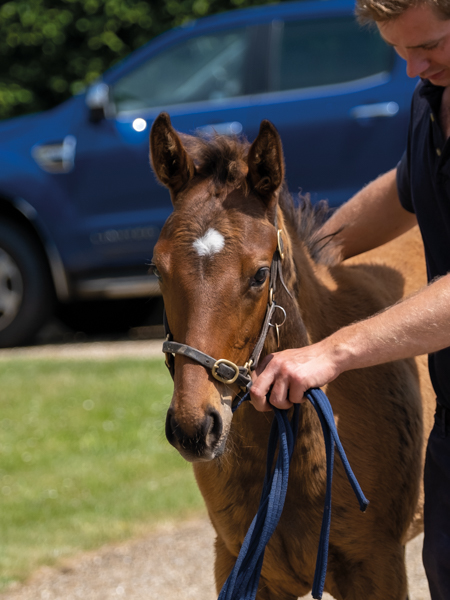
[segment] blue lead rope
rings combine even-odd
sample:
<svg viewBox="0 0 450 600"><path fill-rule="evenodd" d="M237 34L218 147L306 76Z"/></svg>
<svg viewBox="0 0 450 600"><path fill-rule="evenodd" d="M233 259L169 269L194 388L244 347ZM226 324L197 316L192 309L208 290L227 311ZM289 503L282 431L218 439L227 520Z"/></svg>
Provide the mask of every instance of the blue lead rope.
<svg viewBox="0 0 450 600"><path fill-rule="evenodd" d="M283 509L287 491L290 464L297 435L300 405L295 404L291 423L285 411L274 408L275 415L269 437L266 472L259 509L249 528L234 566L219 595L218 600L254 600L257 592L266 546L277 526ZM336 446L351 485L359 502L361 511L365 511L369 502L365 497L351 469L338 435L331 406L327 396L319 389L311 389L306 394L319 416L325 441L327 468L327 478L325 502L312 594L313 598L318 599L322 598L326 576L331 515L331 494L335 446ZM272 467L279 440L279 450L274 470ZM249 394L245 395L234 409L236 410Z"/></svg>

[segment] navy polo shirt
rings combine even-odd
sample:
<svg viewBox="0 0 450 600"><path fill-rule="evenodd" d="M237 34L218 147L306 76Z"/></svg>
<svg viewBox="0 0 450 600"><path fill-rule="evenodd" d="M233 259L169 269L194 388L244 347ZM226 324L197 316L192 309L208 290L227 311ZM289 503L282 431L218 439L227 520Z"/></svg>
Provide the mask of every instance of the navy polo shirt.
<svg viewBox="0 0 450 600"><path fill-rule="evenodd" d="M425 79L419 83L413 95L407 149L397 168L397 183L400 202L405 209L416 214L424 243L428 280L450 273L450 140L446 140L439 124L439 111L444 88L435 86ZM429 355L429 365L431 378L439 403L450 408L450 347Z"/></svg>

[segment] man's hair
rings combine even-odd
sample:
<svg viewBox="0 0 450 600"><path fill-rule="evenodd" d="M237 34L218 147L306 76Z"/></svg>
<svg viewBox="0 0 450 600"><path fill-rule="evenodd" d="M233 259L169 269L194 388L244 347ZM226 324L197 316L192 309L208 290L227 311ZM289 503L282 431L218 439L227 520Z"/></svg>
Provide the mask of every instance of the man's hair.
<svg viewBox="0 0 450 600"><path fill-rule="evenodd" d="M393 19L405 12L408 8L422 4L427 4L435 11L439 18L445 20L450 18L450 0L356 0L356 13L358 20L362 23L378 22Z"/></svg>

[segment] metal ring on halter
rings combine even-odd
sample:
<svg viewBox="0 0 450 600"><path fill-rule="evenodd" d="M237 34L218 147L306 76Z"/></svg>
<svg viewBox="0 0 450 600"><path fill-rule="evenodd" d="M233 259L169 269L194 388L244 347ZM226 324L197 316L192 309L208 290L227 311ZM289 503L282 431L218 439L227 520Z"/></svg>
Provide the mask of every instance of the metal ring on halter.
<svg viewBox="0 0 450 600"><path fill-rule="evenodd" d="M247 372L250 372L253 365L253 359L249 359L244 365L244 368L247 369Z"/></svg>
<svg viewBox="0 0 450 600"><path fill-rule="evenodd" d="M277 324L273 324L269 322L269 326L274 327L280 327L285 324L286 318L287 318L285 309L279 305L275 305L275 309L280 309L282 312L284 316L282 323Z"/></svg>

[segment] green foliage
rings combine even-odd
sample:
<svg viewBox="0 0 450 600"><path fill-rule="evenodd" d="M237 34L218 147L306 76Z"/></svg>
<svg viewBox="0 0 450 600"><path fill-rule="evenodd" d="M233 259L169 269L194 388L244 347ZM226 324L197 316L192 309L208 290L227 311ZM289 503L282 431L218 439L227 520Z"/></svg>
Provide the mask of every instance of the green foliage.
<svg viewBox="0 0 450 600"><path fill-rule="evenodd" d="M171 397L173 384L162 360L67 361L23 360L0 361L0 588L15 580L22 580L41 564L53 564L57 559L90 548L145 532L156 520L180 518L203 509L203 504L191 468L166 441L164 433L165 416Z"/></svg>
<svg viewBox="0 0 450 600"><path fill-rule="evenodd" d="M180 25L192 19L230 9L268 3L274 0L154 0L150 2L141 0L12 0L0 5L0 119L51 108L81 90L108 68L157 35L174 26Z"/></svg>

